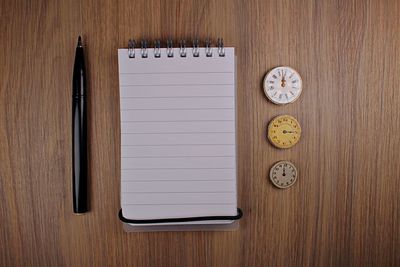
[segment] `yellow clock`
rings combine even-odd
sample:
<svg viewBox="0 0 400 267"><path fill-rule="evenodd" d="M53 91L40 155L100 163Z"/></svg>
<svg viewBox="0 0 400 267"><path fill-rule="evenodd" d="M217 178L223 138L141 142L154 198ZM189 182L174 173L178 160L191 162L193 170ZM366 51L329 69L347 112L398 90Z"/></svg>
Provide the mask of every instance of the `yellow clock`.
<svg viewBox="0 0 400 267"><path fill-rule="evenodd" d="M268 133L267 133L269 141L277 148L289 148L293 146L300 140L301 132L301 128L299 123L293 116L287 115L281 115L276 117L269 123L268 128Z"/></svg>

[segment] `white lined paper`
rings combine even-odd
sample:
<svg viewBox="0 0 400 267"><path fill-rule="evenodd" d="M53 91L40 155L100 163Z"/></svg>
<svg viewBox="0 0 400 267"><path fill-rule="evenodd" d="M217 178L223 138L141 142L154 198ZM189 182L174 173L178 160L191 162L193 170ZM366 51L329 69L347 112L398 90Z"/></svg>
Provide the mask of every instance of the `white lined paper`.
<svg viewBox="0 0 400 267"><path fill-rule="evenodd" d="M212 145L227 144L227 145L235 143L235 133L181 133L167 134L163 133L159 134L158 133L144 134L130 134L126 133L121 135L121 144L124 145L191 145L189 144L198 145Z"/></svg>
<svg viewBox="0 0 400 267"><path fill-rule="evenodd" d="M234 97L232 96L228 96L224 97L196 97L166 98L158 98L154 97L148 98L121 98L121 104L124 108L124 110L135 109L201 109L224 108L229 108L233 109L235 104Z"/></svg>
<svg viewBox="0 0 400 267"><path fill-rule="evenodd" d="M191 84L180 84L176 83L175 85L155 85L154 83L150 85L120 85L120 91L121 97L125 98L130 97L155 98L155 97L162 98L162 97L167 98L192 97L192 98L203 97L225 97L234 96L234 92L231 91L232 84L205 84L201 85ZM207 78L205 74L203 78Z"/></svg>
<svg viewBox="0 0 400 267"><path fill-rule="evenodd" d="M161 49L161 58L154 58L153 49L149 49L148 58L140 58L140 49L135 49L136 58L129 58L127 49L119 49L119 68L121 123L121 204L124 216L133 219L151 219L208 216L235 216L237 211L236 188L235 90L234 48L225 48L225 57L218 57L217 50L213 51L213 57L205 57L203 47L198 58L188 51L186 59L179 56L179 49L174 48L174 58L167 58L165 49Z"/></svg>
<svg viewBox="0 0 400 267"><path fill-rule="evenodd" d="M190 145L172 146L157 146L153 145L141 146L123 146L121 149L121 158L130 157L143 157L141 158L151 157L212 157L228 156L235 157L235 147L232 143L232 145L198 145L194 146Z"/></svg>
<svg viewBox="0 0 400 267"><path fill-rule="evenodd" d="M120 74L120 83L124 86L155 86L186 85L191 85L195 86L202 85L232 85L231 81L233 80L234 74L233 72L221 73L202 72L194 73L189 73L169 72L167 73L159 72L157 73L126 73Z"/></svg>
<svg viewBox="0 0 400 267"><path fill-rule="evenodd" d="M216 133L220 132L227 133L234 133L235 129L235 124L233 120L225 121L214 121L187 121L165 122L153 122L149 121L143 122L122 122L122 126L123 134L126 133L134 134L135 133Z"/></svg>
<svg viewBox="0 0 400 267"><path fill-rule="evenodd" d="M127 122L144 121L231 121L235 119L234 110L230 109L223 109L217 110L213 109L193 110L174 110L165 109L163 110L121 110L121 121Z"/></svg>
<svg viewBox="0 0 400 267"><path fill-rule="evenodd" d="M193 169L140 169L121 169L121 181L161 181L168 180L172 181L179 180L191 180L195 181L202 180L210 181L217 180L234 180L236 170L233 168L227 168L223 169L197 169L194 173Z"/></svg>

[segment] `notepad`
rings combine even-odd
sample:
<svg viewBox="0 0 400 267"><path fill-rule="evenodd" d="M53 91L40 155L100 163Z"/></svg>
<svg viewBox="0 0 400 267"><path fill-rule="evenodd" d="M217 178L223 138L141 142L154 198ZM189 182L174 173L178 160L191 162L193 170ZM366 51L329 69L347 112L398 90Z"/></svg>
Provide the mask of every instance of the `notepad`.
<svg viewBox="0 0 400 267"><path fill-rule="evenodd" d="M135 49L135 58L129 58L127 49L118 49L119 69L121 133L121 206L124 217L137 220L214 216L233 216L237 214L236 157L235 67L234 48L225 48L225 56L219 56L215 47L211 51L214 56L206 57L204 48L199 48L199 57L187 52L186 57L180 56L179 48L169 49L161 48L157 51L149 48L145 57L141 57L142 49ZM218 221L218 223L229 223L229 221ZM161 57L155 56L156 51ZM168 56L172 51L173 57Z"/></svg>

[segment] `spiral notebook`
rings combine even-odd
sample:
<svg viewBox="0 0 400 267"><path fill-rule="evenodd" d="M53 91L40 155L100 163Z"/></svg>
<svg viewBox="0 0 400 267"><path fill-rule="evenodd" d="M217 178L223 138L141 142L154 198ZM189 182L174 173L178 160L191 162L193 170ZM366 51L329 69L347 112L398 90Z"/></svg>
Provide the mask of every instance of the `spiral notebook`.
<svg viewBox="0 0 400 267"><path fill-rule="evenodd" d="M167 48L161 48L158 41L154 48L147 48L146 43L137 49L131 40L128 49L118 49L121 125L121 205L120 218L129 225L146 227L158 225L182 225L229 224L242 215L237 207L236 166L235 60L234 47L224 48L219 40L218 47L212 47L208 42L206 47L172 47L172 43L167 43Z"/></svg>

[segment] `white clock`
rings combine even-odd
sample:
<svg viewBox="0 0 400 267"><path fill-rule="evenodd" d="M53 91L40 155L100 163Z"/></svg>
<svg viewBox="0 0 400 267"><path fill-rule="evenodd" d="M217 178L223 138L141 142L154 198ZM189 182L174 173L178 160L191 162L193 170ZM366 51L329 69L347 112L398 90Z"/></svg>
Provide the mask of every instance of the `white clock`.
<svg viewBox="0 0 400 267"><path fill-rule="evenodd" d="M284 66L280 66L273 69L267 73L264 79L264 91L269 100L274 103L281 105L291 103L298 99L302 91L302 81L301 77L298 72L293 69L289 67Z"/></svg>

